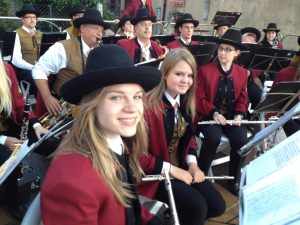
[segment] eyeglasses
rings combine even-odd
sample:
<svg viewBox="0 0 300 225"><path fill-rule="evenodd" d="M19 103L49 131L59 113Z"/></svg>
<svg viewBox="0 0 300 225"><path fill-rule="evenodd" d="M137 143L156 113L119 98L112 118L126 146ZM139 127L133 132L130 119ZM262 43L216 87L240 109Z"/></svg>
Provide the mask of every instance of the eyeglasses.
<svg viewBox="0 0 300 225"><path fill-rule="evenodd" d="M25 19L37 19L37 17L35 16L24 16Z"/></svg>
<svg viewBox="0 0 300 225"><path fill-rule="evenodd" d="M219 52L223 52L223 51L227 54L233 52L231 51L235 51L235 49L229 48L227 48L219 47L218 50Z"/></svg>

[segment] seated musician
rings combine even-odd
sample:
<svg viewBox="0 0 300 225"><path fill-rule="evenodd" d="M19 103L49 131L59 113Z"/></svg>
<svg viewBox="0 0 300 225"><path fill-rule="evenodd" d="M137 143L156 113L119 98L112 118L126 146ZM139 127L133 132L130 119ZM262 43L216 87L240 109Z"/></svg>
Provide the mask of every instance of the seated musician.
<svg viewBox="0 0 300 225"><path fill-rule="evenodd" d="M225 23L220 23L214 26L214 30L216 31L216 35L217 37L222 38L222 37L227 30L231 27L231 24Z"/></svg>
<svg viewBox="0 0 300 225"><path fill-rule="evenodd" d="M17 145L22 144L28 137L31 144L37 141L42 135L48 132L48 130L42 127L38 120L32 112L28 114L24 115L24 100L19 88L17 79L13 69L9 64L3 64L1 56L0 59L0 96L1 94L0 103L0 166L9 158L13 151L17 149ZM20 200L18 194L17 179L19 176L19 169L17 169L7 178L2 187L6 189L5 197L8 199L5 202L9 212L19 219L24 215L25 211L19 212ZM46 143L39 148L37 152L48 156L58 146L58 142L52 138L51 142ZM23 122L24 116L28 116L29 124L27 125Z"/></svg>
<svg viewBox="0 0 300 225"><path fill-rule="evenodd" d="M130 0L130 2L128 6L125 9L120 16L121 17L125 16L123 15L128 15L132 17L135 17L137 13L137 12L140 8L144 8L148 10L150 16L156 17L155 11L152 2L152 0Z"/></svg>
<svg viewBox="0 0 300 225"><path fill-rule="evenodd" d="M178 30L179 36L179 38L178 39L168 43L166 45L169 49L176 48L181 46L190 45L195 45L199 44L195 41L192 41L192 37L194 30L194 28L198 26L199 22L198 20L194 20L191 14L185 13L187 14L183 14L176 22L175 26L175 30Z"/></svg>
<svg viewBox="0 0 300 225"><path fill-rule="evenodd" d="M279 35L280 29L278 29L276 23L270 23L266 26L268 27L264 29L263 30L265 34L263 40L258 43L264 47L279 49L283 49L283 46L279 39Z"/></svg>
<svg viewBox="0 0 300 225"><path fill-rule="evenodd" d="M230 189L234 194L238 194L238 181L240 174L242 160L237 152L243 145L247 143L247 128L243 125L241 125L241 121L246 115L248 105L247 84L247 70L232 62L239 55L240 51L246 48L241 41L241 31L230 29L224 33L222 38L215 40L219 44L217 56L217 61L200 67L198 70L196 97L196 106L197 116L195 120L196 131L197 135L201 132L204 136L198 161L200 169L207 174L215 155L221 139L222 134L225 134L229 140L231 147L229 169L229 175L235 177L234 181L230 181ZM199 125L198 121L212 120L216 124L206 125ZM232 125L227 124L227 120L234 120Z"/></svg>
<svg viewBox="0 0 300 225"><path fill-rule="evenodd" d="M272 87L281 82L290 81L300 81L300 48L299 50L293 57L289 66L280 70L276 75L274 79ZM290 120L283 125L283 128L287 136L289 136L296 132L300 129L300 122L299 118L294 120ZM300 47L300 35L298 38L298 44Z"/></svg>
<svg viewBox="0 0 300 225"><path fill-rule="evenodd" d="M141 158L141 165L146 174L156 174L164 173L166 168L168 173L175 179L171 181L172 188L180 223L182 225L203 225L205 220L209 218L221 215L225 210L225 202L220 194L204 176L204 174L199 168L197 164L196 142L192 130L192 123L195 112L195 86L197 72L195 59L191 53L185 48L176 48L169 52L164 59L161 69L162 77L160 84L147 95L147 102L148 108L144 115L149 128L149 155ZM170 205L164 181L154 181L143 183L139 185L139 193L153 199L157 199Z"/></svg>
<svg viewBox="0 0 300 225"><path fill-rule="evenodd" d="M120 20L118 24L119 29L116 35L114 36L124 36L129 39L134 38L134 27L131 23L130 21L131 17L127 15L124 15Z"/></svg>
<svg viewBox="0 0 300 225"><path fill-rule="evenodd" d="M155 59L164 54L162 47L155 42L150 39L152 35L152 23L157 21L155 16L151 16L146 8L140 8L137 12L136 16L129 21L134 25L134 31L136 35L136 38L130 40L126 39L119 40L117 43L122 47L123 47L135 64L138 63L150 60L150 59L155 58Z"/></svg>
<svg viewBox="0 0 300 225"><path fill-rule="evenodd" d="M258 70L248 70L248 77L247 90L249 97L249 101L251 104L251 109L255 109L258 104L260 103L262 94L262 82L259 78L263 78L263 72L262 72ZM261 35L260 31L257 29L253 27L245 27L240 30L242 35L242 43L249 44L257 44L260 39Z"/></svg>
<svg viewBox="0 0 300 225"><path fill-rule="evenodd" d="M74 38L78 38L76 37L80 36L79 31L74 25L74 20L78 18L81 18L84 14L85 10L86 10L84 6L80 4L76 5L74 5L71 9L68 15L69 15L70 21L70 25L72 25L63 31L68 33L66 39Z"/></svg>
<svg viewBox="0 0 300 225"><path fill-rule="evenodd" d="M36 86L32 78L31 72L33 68L36 61L38 60L39 54L40 43L41 43L42 32L36 30L37 19L41 13L35 9L32 5L28 4L24 4L20 10L16 12L16 16L18 16L22 22L22 27L16 30L16 35L12 59L12 63L18 70L16 75L19 82L22 80L29 82L31 84L30 89L30 93L36 95Z"/></svg>
<svg viewBox="0 0 300 225"><path fill-rule="evenodd" d="M148 138L143 117L144 105L144 93L150 90L160 82L160 74L158 70L152 67L135 67L128 55L122 48L116 45L104 45L91 51L83 75L72 79L63 86L61 91L62 95L68 102L79 105L77 117L71 130L66 136L55 153L54 158L47 172L41 191L41 211L43 223L49 225L63 224L68 225L84 224L103 225L161 225L154 216L149 222L146 217L141 221L141 209L139 200L137 195L135 183L141 179L142 171L138 158L147 151Z"/></svg>
<svg viewBox="0 0 300 225"><path fill-rule="evenodd" d="M47 77L51 74L55 74L55 80L53 86L53 91L55 95L60 96L60 87L67 81L81 74L83 70L86 60L88 54L93 47L99 46L99 42L101 41L104 30L108 28L108 24L104 22L100 13L97 9L87 9L83 17L79 18L74 21L74 26L80 30L80 38L74 39L64 40L56 43L48 49L46 53L41 57L33 69L32 74L45 105L49 113L56 115L61 111L61 107L56 97L53 96L48 85Z"/></svg>

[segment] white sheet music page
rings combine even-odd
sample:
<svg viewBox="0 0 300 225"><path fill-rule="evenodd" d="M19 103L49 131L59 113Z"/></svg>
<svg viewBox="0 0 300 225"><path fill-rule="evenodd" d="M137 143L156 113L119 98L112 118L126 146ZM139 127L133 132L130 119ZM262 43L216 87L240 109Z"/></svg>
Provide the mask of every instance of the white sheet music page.
<svg viewBox="0 0 300 225"><path fill-rule="evenodd" d="M256 182L249 185L244 186L242 190L242 206L243 216L240 220L240 225L269 225L274 224L278 225L295 224L299 224L300 220L300 156L298 156L289 161L289 163L272 173Z"/></svg>
<svg viewBox="0 0 300 225"><path fill-rule="evenodd" d="M298 131L268 151L251 162L248 166L247 164L246 185L253 184L267 175L277 170L288 163L292 159L300 155L300 131Z"/></svg>

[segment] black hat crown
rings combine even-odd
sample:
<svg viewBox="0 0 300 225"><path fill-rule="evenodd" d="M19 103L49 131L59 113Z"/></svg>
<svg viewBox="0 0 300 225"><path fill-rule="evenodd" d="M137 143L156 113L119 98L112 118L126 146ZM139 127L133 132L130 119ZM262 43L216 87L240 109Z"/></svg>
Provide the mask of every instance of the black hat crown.
<svg viewBox="0 0 300 225"><path fill-rule="evenodd" d="M30 13L34 14L38 17L40 16L40 12L35 9L33 5L29 4L23 4L21 8L17 13L16 11L16 15L17 17L21 17L25 15L26 14Z"/></svg>
<svg viewBox="0 0 300 225"><path fill-rule="evenodd" d="M218 30L219 28L223 26L227 26L229 29L232 25L228 23L223 22L225 23L220 23L214 26L214 30Z"/></svg>
<svg viewBox="0 0 300 225"><path fill-rule="evenodd" d="M177 30L179 26L180 27L182 24L187 23L193 23L194 27L197 27L199 23L199 21L198 20L194 20L194 19L191 14L187 13L183 14L176 22L175 27Z"/></svg>
<svg viewBox="0 0 300 225"><path fill-rule="evenodd" d="M220 44L222 43L231 45L237 48L238 49L242 50L246 50L247 48L247 46L242 44L242 36L241 31L234 29L228 29L220 39L217 39L214 41Z"/></svg>
<svg viewBox="0 0 300 225"><path fill-rule="evenodd" d="M89 8L91 9L87 9L84 14L83 17L75 19L74 21L74 25L77 29L78 28L83 24L94 24L102 26L104 29L108 29L110 26L108 23L104 22L104 21L100 12L100 11L94 8Z"/></svg>
<svg viewBox="0 0 300 225"><path fill-rule="evenodd" d="M149 10L147 8L141 7L143 8L139 8L136 13L135 17L130 20L130 21L133 25L137 25L136 24L141 21L149 20L153 22L154 22L158 21L156 20L156 16L150 16Z"/></svg>
<svg viewBox="0 0 300 225"><path fill-rule="evenodd" d="M267 26L267 28L263 29L264 32L271 31L279 32L280 30L281 29L277 29L277 27L276 23L269 23Z"/></svg>
<svg viewBox="0 0 300 225"><path fill-rule="evenodd" d="M68 17L71 17L76 14L79 13L84 13L86 9L83 5L79 4L75 5L71 8L71 9L68 15L70 16Z"/></svg>
<svg viewBox="0 0 300 225"><path fill-rule="evenodd" d="M121 19L120 20L119 25L118 23L119 28L123 28L122 27L126 22L131 20L131 16L127 15L123 15Z"/></svg>
<svg viewBox="0 0 300 225"><path fill-rule="evenodd" d="M145 91L148 91L155 87L160 81L161 77L159 70L153 67L147 66L142 66L136 67L125 50L121 46L108 44L93 49L90 53L87 60L86 66L82 75L75 78L63 85L60 91L64 99L69 102L74 104L78 104L82 97L97 89L111 85L129 83L135 83L141 85Z"/></svg>

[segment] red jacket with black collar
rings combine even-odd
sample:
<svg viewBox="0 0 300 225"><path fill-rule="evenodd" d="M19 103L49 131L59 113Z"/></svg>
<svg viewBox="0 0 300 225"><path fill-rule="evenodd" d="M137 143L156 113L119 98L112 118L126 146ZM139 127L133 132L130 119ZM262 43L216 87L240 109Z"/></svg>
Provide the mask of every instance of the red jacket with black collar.
<svg viewBox="0 0 300 225"><path fill-rule="evenodd" d="M178 48L182 46L187 46L180 40L182 39L179 39L172 41L166 44L166 45L169 49ZM189 45L198 45L198 42L194 41L191 41Z"/></svg>

